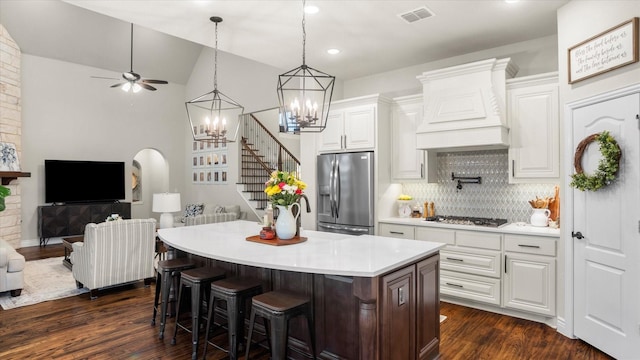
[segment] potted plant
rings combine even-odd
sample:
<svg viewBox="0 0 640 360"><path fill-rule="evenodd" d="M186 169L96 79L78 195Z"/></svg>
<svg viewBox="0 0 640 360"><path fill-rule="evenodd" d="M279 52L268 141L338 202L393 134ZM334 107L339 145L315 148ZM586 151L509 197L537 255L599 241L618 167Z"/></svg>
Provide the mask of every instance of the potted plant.
<svg viewBox="0 0 640 360"><path fill-rule="evenodd" d="M5 210L5 197L9 196L11 193L10 189L4 186L0 185L0 212Z"/></svg>

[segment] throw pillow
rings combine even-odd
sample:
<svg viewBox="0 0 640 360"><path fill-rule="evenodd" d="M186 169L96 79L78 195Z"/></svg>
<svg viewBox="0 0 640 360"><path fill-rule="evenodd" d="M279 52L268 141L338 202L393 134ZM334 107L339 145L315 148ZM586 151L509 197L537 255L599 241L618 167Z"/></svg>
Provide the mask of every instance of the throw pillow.
<svg viewBox="0 0 640 360"><path fill-rule="evenodd" d="M203 204L187 204L186 209L185 207L184 217L193 217L197 215L202 214L203 210Z"/></svg>
<svg viewBox="0 0 640 360"><path fill-rule="evenodd" d="M236 215L236 216L240 217L240 206L238 205L227 205L229 206L225 206L224 212L227 213L235 213Z"/></svg>
<svg viewBox="0 0 640 360"><path fill-rule="evenodd" d="M216 206L214 210L214 213L225 213L225 208L223 206L217 205Z"/></svg>

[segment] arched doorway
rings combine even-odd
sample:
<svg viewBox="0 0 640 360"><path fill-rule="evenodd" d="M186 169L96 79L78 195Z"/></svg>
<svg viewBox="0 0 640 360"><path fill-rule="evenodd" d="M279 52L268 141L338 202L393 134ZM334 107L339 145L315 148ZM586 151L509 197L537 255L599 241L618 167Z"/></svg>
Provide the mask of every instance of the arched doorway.
<svg viewBox="0 0 640 360"><path fill-rule="evenodd" d="M167 161L162 153L154 149L147 148L139 151L134 157L131 164L132 178L131 198L132 200L132 218L148 218L152 217L157 218L156 214L152 213L152 199L153 193L164 192L168 191L169 181L169 167Z"/></svg>

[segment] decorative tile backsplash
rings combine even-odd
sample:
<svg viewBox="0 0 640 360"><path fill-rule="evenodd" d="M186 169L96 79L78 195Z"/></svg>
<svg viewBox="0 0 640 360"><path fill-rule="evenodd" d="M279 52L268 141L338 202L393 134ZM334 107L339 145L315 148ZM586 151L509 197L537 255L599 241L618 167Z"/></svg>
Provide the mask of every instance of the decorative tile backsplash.
<svg viewBox="0 0 640 360"><path fill-rule="evenodd" d="M508 184L508 150L487 150L482 151L441 153L437 153L437 183L416 182L402 184L402 192L413 196L416 201L422 204L426 201L434 202L436 214L496 218L503 218L511 222L529 222L532 211L528 201L537 197L554 196L554 184ZM452 173L456 176L467 177L482 177L482 184L462 184L462 189L457 189L458 182L451 179Z"/></svg>

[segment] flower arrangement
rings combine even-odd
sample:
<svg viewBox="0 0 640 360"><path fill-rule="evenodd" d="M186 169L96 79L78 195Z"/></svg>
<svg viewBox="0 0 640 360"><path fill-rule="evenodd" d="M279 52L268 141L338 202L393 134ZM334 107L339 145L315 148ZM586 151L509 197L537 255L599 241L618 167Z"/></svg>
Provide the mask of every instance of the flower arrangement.
<svg viewBox="0 0 640 360"><path fill-rule="evenodd" d="M287 207L298 201L307 185L298 178L294 172L276 171L272 172L269 180L265 182L265 189L264 191L267 195L269 199L273 204Z"/></svg>

